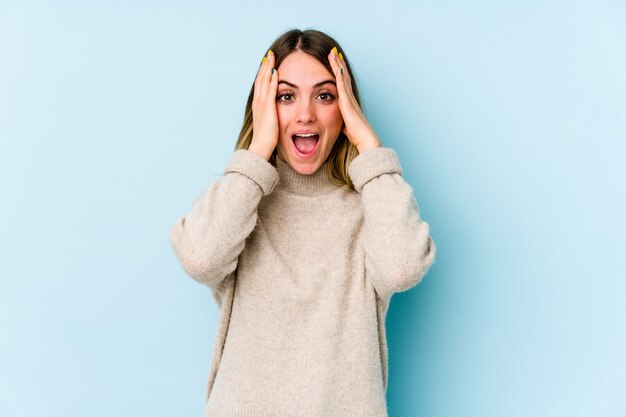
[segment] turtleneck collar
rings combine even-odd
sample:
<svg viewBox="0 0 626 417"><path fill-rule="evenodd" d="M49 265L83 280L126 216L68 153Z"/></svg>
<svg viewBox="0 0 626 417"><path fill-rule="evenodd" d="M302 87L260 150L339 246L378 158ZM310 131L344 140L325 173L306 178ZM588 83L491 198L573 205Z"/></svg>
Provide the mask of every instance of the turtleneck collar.
<svg viewBox="0 0 626 417"><path fill-rule="evenodd" d="M327 178L326 170L328 163L327 159L313 174L307 175L301 174L293 169L286 160L285 162L277 156L276 158L277 170L280 178L277 186L297 195L308 196L314 196L328 193L339 188Z"/></svg>

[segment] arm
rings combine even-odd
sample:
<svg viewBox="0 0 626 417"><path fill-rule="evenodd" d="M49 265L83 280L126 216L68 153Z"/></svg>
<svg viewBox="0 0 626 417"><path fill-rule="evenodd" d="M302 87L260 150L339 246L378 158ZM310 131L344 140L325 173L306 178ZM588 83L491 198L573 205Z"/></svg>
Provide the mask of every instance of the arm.
<svg viewBox="0 0 626 417"><path fill-rule="evenodd" d="M420 218L418 205L414 197L411 186L403 180L401 167L397 155L392 148L376 147L364 151L352 161L348 169L349 174L357 191L361 194L364 214L364 236L365 264L377 292L382 298L389 297L395 292L407 291L419 283L435 259L436 248L433 240L429 235L429 225Z"/></svg>
<svg viewBox="0 0 626 417"><path fill-rule="evenodd" d="M236 269L238 257L244 248L245 240L255 228L257 220L257 208L262 196L270 194L278 180L278 172L269 162L253 152L245 149L235 151L221 179L213 183L197 197L189 214L178 219L170 232L170 240L175 254L185 271L194 279L213 288L217 287L223 279Z"/></svg>

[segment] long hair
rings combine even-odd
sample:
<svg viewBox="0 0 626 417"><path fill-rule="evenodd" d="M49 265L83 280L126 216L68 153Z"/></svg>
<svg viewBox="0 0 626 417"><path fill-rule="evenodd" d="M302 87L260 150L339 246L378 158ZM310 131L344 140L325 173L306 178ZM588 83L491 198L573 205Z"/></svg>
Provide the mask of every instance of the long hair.
<svg viewBox="0 0 626 417"><path fill-rule="evenodd" d="M302 31L298 29L291 29L278 37L268 49L272 50L275 56L275 68L279 67L282 61L290 54L298 50L307 53L316 59L333 75L332 67L328 61L328 57L333 47L337 47L338 52L342 52L348 72L351 79L352 90L358 104L362 109L358 88L347 55L334 39L321 31L310 29ZM326 175L331 182L339 187L346 185L351 189L356 190L348 174L348 167L352 160L359 155L358 149L351 143L344 133L341 131L328 157L326 168ZM253 135L253 123L252 104L254 96L254 83L253 81L245 109L243 124L234 150L248 149L251 143ZM272 165L276 167L277 150L275 148L269 160Z"/></svg>

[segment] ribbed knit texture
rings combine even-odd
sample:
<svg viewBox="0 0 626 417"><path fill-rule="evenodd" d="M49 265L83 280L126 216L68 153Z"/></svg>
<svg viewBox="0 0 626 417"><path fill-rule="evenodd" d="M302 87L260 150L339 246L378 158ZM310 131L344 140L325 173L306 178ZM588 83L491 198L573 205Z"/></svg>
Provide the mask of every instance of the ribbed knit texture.
<svg viewBox="0 0 626 417"><path fill-rule="evenodd" d="M187 274L210 288L221 312L207 387L204 417L268 417L272 416L343 417L387 417L386 397L388 366L385 320L391 295L415 287L435 260L435 245L429 234L429 225L421 219L412 188L404 181L398 157L393 149L381 147L366 150L351 162L348 172L358 192L334 185L327 179L323 166L311 175L301 175L279 158L275 169L268 161L248 150L236 150L224 172L224 176L207 187L196 199L190 212L176 222L170 234L173 250Z"/></svg>

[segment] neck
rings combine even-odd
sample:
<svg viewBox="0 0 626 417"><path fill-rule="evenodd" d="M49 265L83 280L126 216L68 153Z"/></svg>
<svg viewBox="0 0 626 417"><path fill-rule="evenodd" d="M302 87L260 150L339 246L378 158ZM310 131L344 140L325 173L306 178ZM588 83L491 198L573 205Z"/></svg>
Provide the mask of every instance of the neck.
<svg viewBox="0 0 626 417"><path fill-rule="evenodd" d="M328 180L326 171L329 163L327 159L314 173L308 175L302 174L293 169L288 162L277 157L276 160L278 174L280 179L277 186L286 190L291 193L306 196L312 196L329 193L339 188Z"/></svg>

